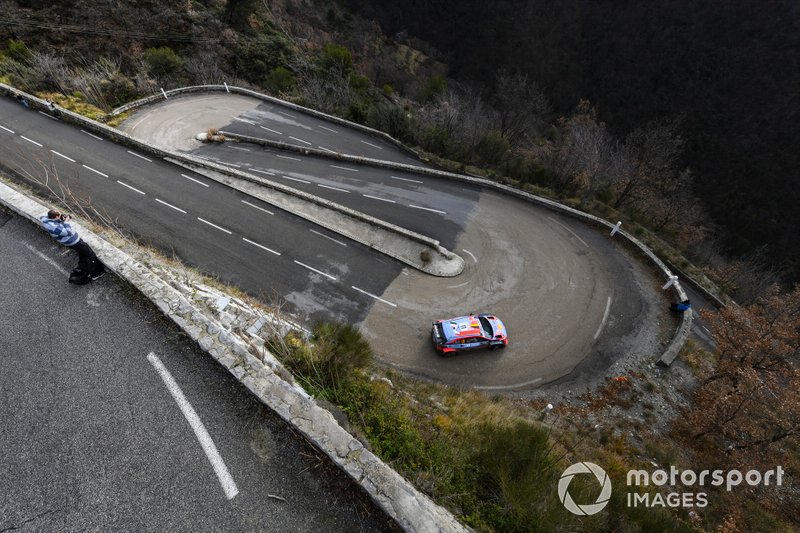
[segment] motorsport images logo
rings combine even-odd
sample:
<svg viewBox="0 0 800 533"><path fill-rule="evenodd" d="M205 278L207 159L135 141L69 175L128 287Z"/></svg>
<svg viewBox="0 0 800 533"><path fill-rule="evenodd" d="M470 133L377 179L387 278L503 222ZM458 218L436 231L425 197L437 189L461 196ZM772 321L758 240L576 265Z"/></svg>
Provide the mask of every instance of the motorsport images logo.
<svg viewBox="0 0 800 533"><path fill-rule="evenodd" d="M558 484L558 494L560 500L567 510L576 515L584 516L593 515L603 510L606 506L611 496L612 487L610 478L602 467L590 462L581 462L570 465L563 473ZM601 487L601 491L595 503L591 504L578 505L574 501L568 491L569 486L573 478L577 474L588 474L593 473Z"/></svg>

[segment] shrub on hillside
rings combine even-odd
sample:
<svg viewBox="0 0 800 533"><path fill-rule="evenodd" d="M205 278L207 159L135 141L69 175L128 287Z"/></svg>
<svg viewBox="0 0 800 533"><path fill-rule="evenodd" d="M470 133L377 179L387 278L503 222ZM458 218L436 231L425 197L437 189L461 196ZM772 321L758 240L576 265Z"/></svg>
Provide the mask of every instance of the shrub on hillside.
<svg viewBox="0 0 800 533"><path fill-rule="evenodd" d="M148 67L148 72L154 77L159 78L169 76L178 73L182 67L183 61L170 47L164 46L156 48L149 48L144 51L144 60Z"/></svg>

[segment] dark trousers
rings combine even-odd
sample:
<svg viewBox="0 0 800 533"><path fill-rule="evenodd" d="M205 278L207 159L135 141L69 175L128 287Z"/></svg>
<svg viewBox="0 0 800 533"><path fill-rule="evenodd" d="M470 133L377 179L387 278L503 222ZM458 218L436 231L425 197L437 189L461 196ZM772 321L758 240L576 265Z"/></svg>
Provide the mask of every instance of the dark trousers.
<svg viewBox="0 0 800 533"><path fill-rule="evenodd" d="M81 239L75 244L70 247L78 252L79 260L78 266L86 270L90 276L95 277L104 271L104 267L95 254L91 247Z"/></svg>

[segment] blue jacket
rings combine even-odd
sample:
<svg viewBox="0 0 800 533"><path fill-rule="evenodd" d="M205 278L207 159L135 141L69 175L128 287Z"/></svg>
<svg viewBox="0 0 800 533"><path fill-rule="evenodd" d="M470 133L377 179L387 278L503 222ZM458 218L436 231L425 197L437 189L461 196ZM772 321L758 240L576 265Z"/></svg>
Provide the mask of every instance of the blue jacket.
<svg viewBox="0 0 800 533"><path fill-rule="evenodd" d="M80 240L78 233L73 229L68 221L64 221L57 219L51 219L46 215L38 217L46 231L56 240L60 243L66 246L72 246Z"/></svg>

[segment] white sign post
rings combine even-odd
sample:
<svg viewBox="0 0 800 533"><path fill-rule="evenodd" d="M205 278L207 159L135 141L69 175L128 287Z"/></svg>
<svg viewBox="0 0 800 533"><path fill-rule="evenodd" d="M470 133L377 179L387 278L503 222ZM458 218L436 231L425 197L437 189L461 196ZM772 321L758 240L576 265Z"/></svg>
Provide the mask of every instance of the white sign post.
<svg viewBox="0 0 800 533"><path fill-rule="evenodd" d="M665 290L671 287L678 279L678 277L673 275L674 276L671 276L669 280L662 288L662 290Z"/></svg>
<svg viewBox="0 0 800 533"><path fill-rule="evenodd" d="M610 236L614 236L619 230L622 224L622 222L620 221L618 221L613 228L610 234Z"/></svg>
<svg viewBox="0 0 800 533"><path fill-rule="evenodd" d="M166 93L162 87L161 90L161 91L165 99L169 99L168 98L166 94Z"/></svg>

